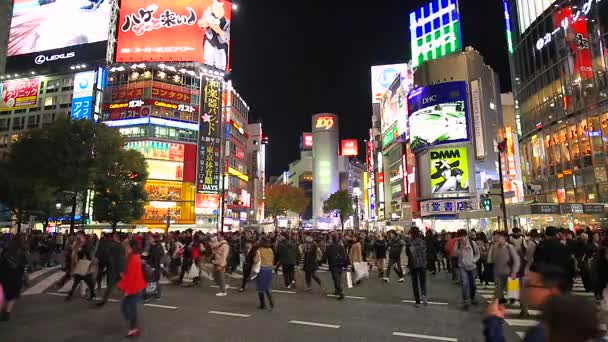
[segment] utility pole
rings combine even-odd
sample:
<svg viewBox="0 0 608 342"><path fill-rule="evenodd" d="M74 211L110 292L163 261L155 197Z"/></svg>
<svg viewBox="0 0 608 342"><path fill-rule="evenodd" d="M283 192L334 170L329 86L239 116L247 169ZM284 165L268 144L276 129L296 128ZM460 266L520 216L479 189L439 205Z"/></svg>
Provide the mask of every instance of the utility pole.
<svg viewBox="0 0 608 342"><path fill-rule="evenodd" d="M498 154L499 174L500 188L500 193L502 213L502 218L505 232L508 232L508 226L506 208L505 197L503 177L502 166L502 153L506 151L507 145L507 140L506 138L499 142L497 146Z"/></svg>

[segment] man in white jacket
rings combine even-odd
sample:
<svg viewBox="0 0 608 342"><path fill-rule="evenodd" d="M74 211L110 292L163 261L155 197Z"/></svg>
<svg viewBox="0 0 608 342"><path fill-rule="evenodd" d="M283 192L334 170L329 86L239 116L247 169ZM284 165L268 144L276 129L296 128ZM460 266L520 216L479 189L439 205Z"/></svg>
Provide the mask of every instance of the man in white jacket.
<svg viewBox="0 0 608 342"><path fill-rule="evenodd" d="M458 267L462 289L463 301L463 310L468 310L470 304L477 305L478 303L475 297L476 293L476 286L475 282L476 276L476 264L480 257L480 253L477 244L469 238L465 230L460 230L457 234L457 240L454 247L454 253L458 260Z"/></svg>

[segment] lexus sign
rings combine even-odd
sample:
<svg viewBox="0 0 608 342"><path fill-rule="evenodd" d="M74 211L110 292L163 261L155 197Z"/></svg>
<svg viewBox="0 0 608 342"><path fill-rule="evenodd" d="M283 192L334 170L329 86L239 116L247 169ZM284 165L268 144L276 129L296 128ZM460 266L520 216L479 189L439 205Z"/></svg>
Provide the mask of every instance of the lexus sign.
<svg viewBox="0 0 608 342"><path fill-rule="evenodd" d="M34 60L35 64L39 65L43 64L47 62L50 62L58 60L68 59L72 58L76 56L76 52L69 52L65 53L52 55L45 56L47 55L40 55L36 56Z"/></svg>

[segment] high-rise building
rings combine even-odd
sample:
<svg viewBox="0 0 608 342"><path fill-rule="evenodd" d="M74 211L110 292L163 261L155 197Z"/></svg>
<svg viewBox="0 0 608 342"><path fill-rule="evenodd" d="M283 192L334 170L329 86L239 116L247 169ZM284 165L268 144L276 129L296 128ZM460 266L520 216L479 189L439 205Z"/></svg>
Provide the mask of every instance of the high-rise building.
<svg viewBox="0 0 608 342"><path fill-rule="evenodd" d="M266 145L268 141L263 134L262 123L254 123L248 125L249 136L247 140L247 157L249 173L249 193L251 197L251 204L248 218L250 223L261 222L265 220L264 213L265 188L266 184L266 169L265 165L266 157Z"/></svg>

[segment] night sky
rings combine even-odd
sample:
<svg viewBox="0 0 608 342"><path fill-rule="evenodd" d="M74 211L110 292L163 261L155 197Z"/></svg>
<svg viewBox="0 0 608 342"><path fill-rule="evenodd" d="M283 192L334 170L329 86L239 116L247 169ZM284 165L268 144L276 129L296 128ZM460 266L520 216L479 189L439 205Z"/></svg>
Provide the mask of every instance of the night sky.
<svg viewBox="0 0 608 342"><path fill-rule="evenodd" d="M265 135L270 139L267 161L267 176L278 175L287 168L289 163L299 158L299 138L302 132L311 131L311 116L316 113L329 112L339 114L341 138L359 138L360 154L365 151L362 145L371 123L370 65L404 63L410 59L408 13L426 2L419 0L330 1L236 0L239 10L233 13L232 32L232 70L233 84L251 108L250 122L262 121ZM502 92L510 91L509 70L501 0L460 0L464 45L476 48L501 77Z"/></svg>

